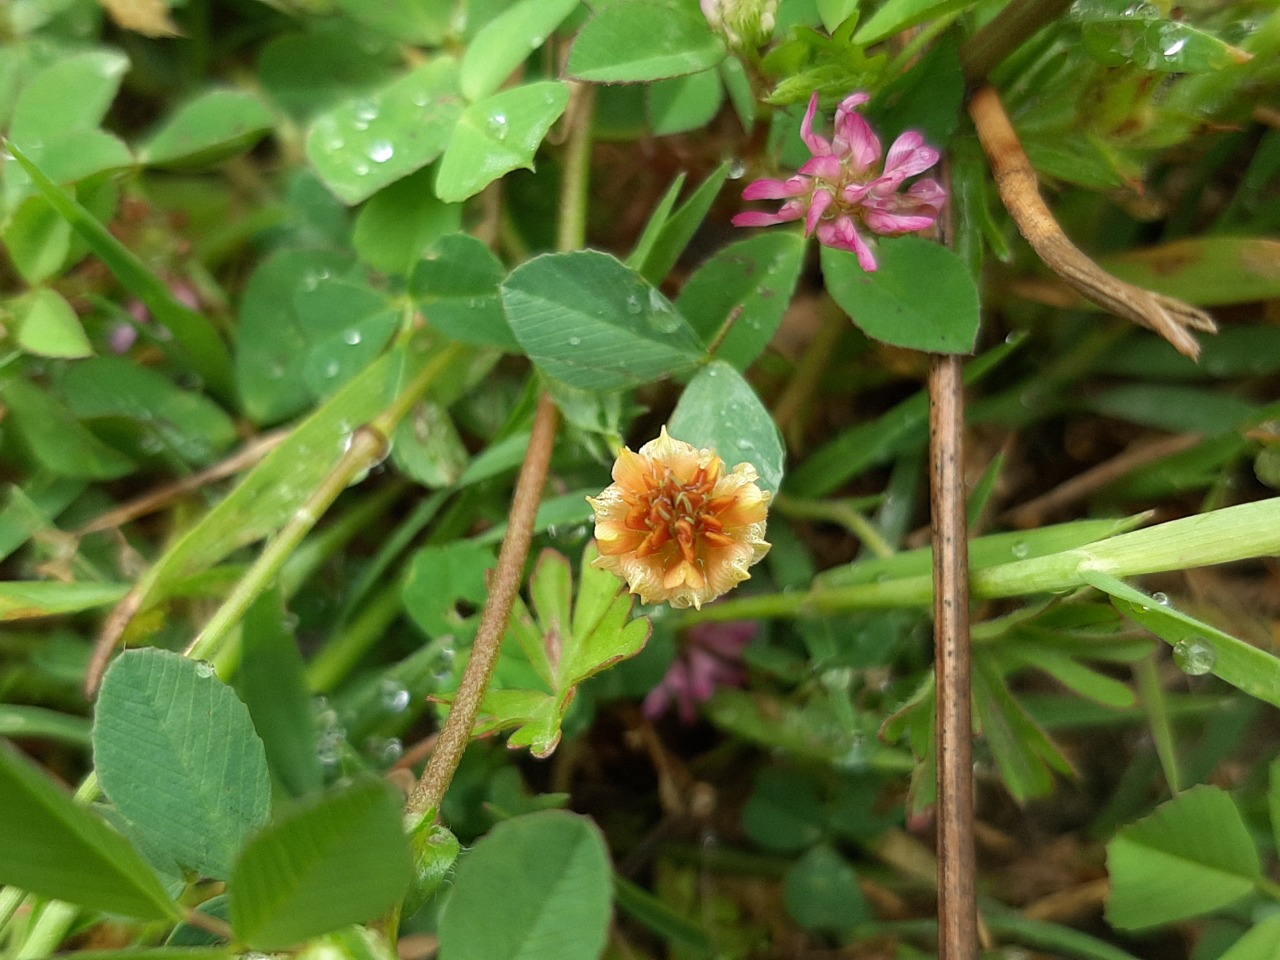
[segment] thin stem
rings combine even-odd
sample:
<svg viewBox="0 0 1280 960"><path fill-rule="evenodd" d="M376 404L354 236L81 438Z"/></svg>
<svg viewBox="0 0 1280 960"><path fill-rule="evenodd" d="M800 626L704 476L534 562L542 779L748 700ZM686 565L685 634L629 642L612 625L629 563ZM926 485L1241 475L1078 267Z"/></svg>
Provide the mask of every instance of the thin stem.
<svg viewBox="0 0 1280 960"><path fill-rule="evenodd" d="M556 248L561 251L576 250L585 244L587 211L589 196L589 172L592 146L591 131L595 91L591 84L574 84L568 112L571 127L565 155Z"/></svg>
<svg viewBox="0 0 1280 960"><path fill-rule="evenodd" d="M512 607L523 578L524 565L532 539L534 521L549 468L559 415L551 399L544 391L539 400L528 451L517 481L507 529L500 551L492 584L462 680L428 765L409 798L405 810L410 829L436 814L469 741L476 717L498 657Z"/></svg>
<svg viewBox="0 0 1280 960"><path fill-rule="evenodd" d="M26 937L15 953L15 960L40 960L51 955L67 937L81 910L78 906L58 900L47 901L27 930Z"/></svg>
<svg viewBox="0 0 1280 960"><path fill-rule="evenodd" d="M195 909L187 908L184 912L184 921L190 925L207 931L223 939L234 942L235 936L233 931L229 924L218 918Z"/></svg>
<svg viewBox="0 0 1280 960"><path fill-rule="evenodd" d="M977 941L973 795L967 522L963 474L963 382L961 358L953 355L931 357L929 384L930 408L930 481L934 551L934 619L936 691L936 734L938 777L938 875L940 960L971 960L976 957Z"/></svg>

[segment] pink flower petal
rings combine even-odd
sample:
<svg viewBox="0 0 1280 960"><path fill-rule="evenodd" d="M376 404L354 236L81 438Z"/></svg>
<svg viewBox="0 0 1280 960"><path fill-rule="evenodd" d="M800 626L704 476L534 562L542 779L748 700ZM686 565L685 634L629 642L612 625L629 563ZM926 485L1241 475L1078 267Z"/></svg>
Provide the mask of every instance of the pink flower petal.
<svg viewBox="0 0 1280 960"><path fill-rule="evenodd" d="M808 192L811 185L804 177L796 176L785 181L773 179L763 179L755 181L745 188L742 195L744 200L784 199L799 196Z"/></svg>
<svg viewBox="0 0 1280 960"><path fill-rule="evenodd" d="M822 216L835 200L832 194L826 190L816 190L813 195L810 202L807 216L805 230L806 236L812 235Z"/></svg>
<svg viewBox="0 0 1280 960"><path fill-rule="evenodd" d="M897 138L890 148L885 160L884 175L897 177L899 181L922 172L937 163L939 156L938 150L925 145L922 135L916 131L907 131Z"/></svg>
<svg viewBox="0 0 1280 960"><path fill-rule="evenodd" d="M882 149L879 139L865 119L853 109L846 109L846 105L858 96L854 95L841 104L837 114L834 148L837 154L849 162L850 172L856 175L864 173L879 159Z"/></svg>
<svg viewBox="0 0 1280 960"><path fill-rule="evenodd" d="M844 175L844 164L840 158L834 155L825 155L810 158L799 170L799 174L804 177L814 177L837 183Z"/></svg>
<svg viewBox="0 0 1280 960"><path fill-rule="evenodd" d="M819 101L818 93L815 91L812 95L801 125L801 138L814 156L828 155L832 153L831 144L824 138L813 132L813 124Z"/></svg>
<svg viewBox="0 0 1280 960"><path fill-rule="evenodd" d="M843 216L832 222L823 223L818 230L818 237L820 242L830 247L847 250L856 254L861 268L867 272L875 272L878 266L873 253L856 229L851 217Z"/></svg>

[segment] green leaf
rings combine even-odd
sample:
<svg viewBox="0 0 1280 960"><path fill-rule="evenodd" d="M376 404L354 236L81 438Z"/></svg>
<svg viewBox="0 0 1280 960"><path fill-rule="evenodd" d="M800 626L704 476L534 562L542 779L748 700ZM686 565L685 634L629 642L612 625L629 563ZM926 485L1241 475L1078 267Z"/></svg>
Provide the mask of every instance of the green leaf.
<svg viewBox="0 0 1280 960"><path fill-rule="evenodd" d="M1210 672L1248 694L1280 707L1280 658L1156 600L1116 578L1098 571L1086 571L1083 575L1084 581L1111 596L1113 604L1127 617L1154 633L1173 647L1175 658L1188 673L1198 675Z"/></svg>
<svg viewBox="0 0 1280 960"><path fill-rule="evenodd" d="M222 455L237 439L236 428L230 417L216 404L201 393L180 388L162 374L121 357L106 356L89 359L68 369L61 386L73 413L84 419L119 418L128 420L138 433L142 454L157 445L191 465L206 466Z"/></svg>
<svg viewBox="0 0 1280 960"><path fill-rule="evenodd" d="M138 148L138 159L142 163L154 166L191 167L207 165L248 149L273 127L274 118L271 112L256 95L245 91L224 89L208 91L174 110L159 129Z"/></svg>
<svg viewBox="0 0 1280 960"><path fill-rule="evenodd" d="M540 47L578 5L579 0L519 0L487 23L469 40L460 71L460 88L465 97L473 103L495 92L519 65Z"/></svg>
<svg viewBox="0 0 1280 960"><path fill-rule="evenodd" d="M249 834L266 822L270 801L270 781L262 742L255 731L246 706L214 674L212 667L160 649L150 648L122 653L107 671L100 690L93 733L95 764L104 793L144 838L184 866L213 878L226 879L235 855Z"/></svg>
<svg viewBox="0 0 1280 960"><path fill-rule="evenodd" d="M480 239L459 233L441 237L416 266L410 280L410 293L418 298L429 324L454 339L482 346L491 346L515 353L520 349L503 312L499 289L505 275L503 264Z"/></svg>
<svg viewBox="0 0 1280 960"><path fill-rule="evenodd" d="M823 246L821 256L825 284L834 301L871 337L894 345L936 353L967 353L973 350L980 318L977 288L962 259L938 243L911 236L881 241L876 251L879 269L870 273L862 270L854 253Z"/></svg>
<svg viewBox="0 0 1280 960"><path fill-rule="evenodd" d="M700 266L681 289L676 305L709 348L728 326L728 331L716 348L716 357L744 370L763 351L777 330L791 298L804 261L806 244L801 234L785 231L772 231L729 244Z"/></svg>
<svg viewBox="0 0 1280 960"><path fill-rule="evenodd" d="M752 388L733 367L717 359L703 367L688 384L670 419L669 431L672 436L701 448L714 449L730 468L741 462L748 462L757 469L761 489L776 493L782 481L785 461L785 450L778 428Z"/></svg>
<svg viewBox="0 0 1280 960"><path fill-rule="evenodd" d="M726 161L703 181L685 203L674 213L662 221L656 237L650 242L648 227L628 262L649 282L656 285L663 281L698 231L730 172L731 164ZM679 182L671 189L677 192Z"/></svg>
<svg viewBox="0 0 1280 960"><path fill-rule="evenodd" d="M1238 430L1256 419L1261 408L1230 393L1222 391L1179 386L1142 383L1118 387L1100 392L1084 403L1087 408L1128 422L1177 432L1198 433L1215 436Z"/></svg>
<svg viewBox="0 0 1280 960"><path fill-rule="evenodd" d="M699 72L715 66L726 56L723 42L710 28L705 18L693 4L647 0L618 0L599 8L579 33L570 54L566 73L577 79L605 83L649 81Z"/></svg>
<svg viewBox="0 0 1280 960"><path fill-rule="evenodd" d="M28 284L38 284L50 278L59 271L70 252L72 231L69 223L41 196L26 197L12 214L8 222L3 228L3 243L11 262Z"/></svg>
<svg viewBox="0 0 1280 960"><path fill-rule="evenodd" d="M395 333L401 318L401 309L384 291L373 288L361 271L355 270L342 274L318 275L295 289L293 303L297 322L309 344L302 370L303 379L315 396L327 397L353 379L375 359Z"/></svg>
<svg viewBox="0 0 1280 960"><path fill-rule="evenodd" d="M428 818L421 821L411 834L410 841L413 863L413 879L402 908L402 916L411 916L437 892L448 877L461 851L461 844L450 830Z"/></svg>
<svg viewBox="0 0 1280 960"><path fill-rule="evenodd" d="M367 36L353 44L349 23L336 19L329 23L318 23L311 17L307 32L281 33L263 47L257 63L257 76L267 94L296 120L303 123L316 114L356 94L368 94L394 80L402 62L395 44ZM402 18L407 4L400 3L394 9Z"/></svg>
<svg viewBox="0 0 1280 960"><path fill-rule="evenodd" d="M305 677L304 663L293 636L285 625L285 609L278 589L273 589L260 597L246 612L242 630L243 661L239 675L239 686L254 727L263 742L268 768L291 797L298 798L319 791L323 784L323 773L316 749L312 701Z"/></svg>
<svg viewBox="0 0 1280 960"><path fill-rule="evenodd" d="M134 469L133 461L99 440L82 425L66 407L42 389L25 380L11 379L0 383L0 394L9 408L8 421L38 462L52 473L61 476L103 480L114 479L129 473Z"/></svg>
<svg viewBox="0 0 1280 960"><path fill-rule="evenodd" d="M611 876L608 852L601 832L585 818L555 810L529 814L499 823L461 861L439 923L441 960L462 960L482 957L486 960L595 960L605 948L611 912Z"/></svg>
<svg viewBox="0 0 1280 960"><path fill-rule="evenodd" d="M1156 926L1208 913L1230 904L1249 893L1262 874L1257 851L1236 806L1228 794L1213 785L1197 785L1158 807L1150 817L1121 829L1106 849L1112 888L1106 911L1108 921L1121 930Z"/></svg>
<svg viewBox="0 0 1280 960"><path fill-rule="evenodd" d="M819 845L812 848L789 868L783 881L783 893L787 912L806 930L833 931L846 936L860 923L870 917L854 870L836 851L825 845Z"/></svg>
<svg viewBox="0 0 1280 960"><path fill-rule="evenodd" d="M859 0L817 0L816 6L824 28L829 33L833 33L851 16L856 13L860 4Z"/></svg>
<svg viewBox="0 0 1280 960"><path fill-rule="evenodd" d="M1124 0L1085 0L1071 8L1071 18L1081 24L1085 50L1100 63L1109 66L1132 65L1144 70L1162 73L1206 73L1248 61L1248 54L1186 23L1164 18L1155 4L1145 2L1129 3Z"/></svg>
<svg viewBox="0 0 1280 960"><path fill-rule="evenodd" d="M250 276L243 292L237 327L236 378L245 411L257 424L270 424L294 415L309 406L313 396L303 376L312 342L309 333L303 326L295 308L299 290L317 287L321 280L349 271L350 259L336 252L286 250L262 260Z"/></svg>
<svg viewBox="0 0 1280 960"><path fill-rule="evenodd" d="M84 805L78 803L5 740L0 740L0 831L6 839L0 846L0 882L43 896L78 904L94 909L146 919L175 919L181 915L156 875L138 852L121 836Z"/></svg>
<svg viewBox="0 0 1280 960"><path fill-rule="evenodd" d="M609 255L595 250L542 255L516 268L502 285L501 296L513 333L532 361L546 374L583 389L616 390L634 386L690 368L703 353L695 332L664 296L640 276Z"/></svg>
<svg viewBox="0 0 1280 960"><path fill-rule="evenodd" d="M655 136L666 136L703 128L715 118L724 100L724 90L717 70L712 69L685 76L656 81L649 88L649 116L652 130Z"/></svg>
<svg viewBox="0 0 1280 960"><path fill-rule="evenodd" d="M1280 298L1280 240L1258 237L1207 236L1186 239L1154 247L1130 251L1102 259L1100 263L1107 271L1128 282L1202 306L1242 303Z"/></svg>
<svg viewBox="0 0 1280 960"><path fill-rule="evenodd" d="M496 179L517 168L533 169L533 159L547 132L568 106L570 91L568 84L560 81L544 81L524 85L494 94L467 107L458 119L441 162L436 181L436 195L446 202L459 202L474 196Z"/></svg>
<svg viewBox="0 0 1280 960"><path fill-rule="evenodd" d="M1002 777L1014 798L1020 802L1047 794L1054 788L1053 770L1067 774L1072 772L1070 765L1057 747L1015 698L996 668L992 656L975 657L973 676L974 692L975 726L985 737L995 758Z"/></svg>
<svg viewBox="0 0 1280 960"><path fill-rule="evenodd" d="M88 51L61 58L36 73L24 87L14 105L9 130L10 137L23 149L38 149L37 144L54 140L69 131L91 129L99 125L116 94L121 80L129 65L128 59L117 51L101 49Z"/></svg>
<svg viewBox="0 0 1280 960"><path fill-rule="evenodd" d="M90 722L85 718L42 707L8 704L0 704L0 737L42 739L50 739L87 749L90 745Z"/></svg>
<svg viewBox="0 0 1280 960"><path fill-rule="evenodd" d="M226 398L232 394L230 355L221 337L208 319L178 301L169 286L126 247L88 210L59 187L13 144L9 143L10 152L31 178L39 192L66 220L91 250L105 262L123 286L143 301L157 321L172 333L172 340L161 342L162 347L184 366L188 366L201 376L211 391Z"/></svg>
<svg viewBox="0 0 1280 960"><path fill-rule="evenodd" d="M292 809L254 836L235 863L228 887L231 893L231 922L237 936L255 949L272 952L350 924L369 921L387 911L404 893L410 881L409 845L402 830L400 808L389 786L370 778Z"/></svg>
<svg viewBox="0 0 1280 960"><path fill-rule="evenodd" d="M411 560L402 593L405 610L426 635L434 639L452 636L461 644L470 644L478 624L478 609L483 606L488 594L488 574L495 562L494 554L489 548L467 541L459 541L441 546L427 546L418 551ZM464 613L458 608L463 605L470 609Z"/></svg>
<svg viewBox="0 0 1280 960"><path fill-rule="evenodd" d="M571 574L568 558L550 549L542 552L529 583L535 618L518 598L508 628L546 690L492 689L483 702L478 730L491 731L515 727L508 746L529 748L535 757L545 757L555 750L561 736L561 725L579 684L617 662L635 655L646 643L651 630L648 619L629 619L635 598L623 592L619 581L611 573L589 566L598 554L593 540L583 555L578 595L570 614Z"/></svg>
<svg viewBox="0 0 1280 960"><path fill-rule="evenodd" d="M789 770L766 767L758 773L752 793L742 811L742 827L754 842L771 851L795 854L813 847L822 837L826 824L820 800L810 780Z"/></svg>
<svg viewBox="0 0 1280 960"><path fill-rule="evenodd" d="M381 0L336 0L336 5L353 20L400 42L417 46L438 46L449 33L456 7L452 0L399 0L389 4Z"/></svg>
<svg viewBox="0 0 1280 960"><path fill-rule="evenodd" d="M1280 848L1280 757L1271 763L1269 770L1268 806L1273 836L1277 847Z"/></svg>
<svg viewBox="0 0 1280 960"><path fill-rule="evenodd" d="M1217 959L1219 960L1269 960L1280 955L1280 915L1273 914L1259 922Z"/></svg>
<svg viewBox="0 0 1280 960"><path fill-rule="evenodd" d="M382 272L394 276L407 276L429 248L444 236L455 234L461 227L462 205L442 203L435 195L432 187L435 171L425 168L379 191L363 206L357 218L352 242L359 259Z"/></svg>
<svg viewBox="0 0 1280 960"><path fill-rule="evenodd" d="M80 612L116 604L129 589L123 584L83 582L69 583L50 581L0 581L0 622Z"/></svg>
<svg viewBox="0 0 1280 960"><path fill-rule="evenodd" d="M47 357L68 358L79 358L93 355L93 350L74 310L61 294L49 288L41 288L33 290L9 302L17 327L17 343L27 352Z"/></svg>
<svg viewBox="0 0 1280 960"><path fill-rule="evenodd" d="M458 63L447 56L435 57L374 94L349 99L317 117L307 133L306 153L321 180L344 202L353 204L364 200L391 183L431 163L445 150L463 106L458 88Z"/></svg>
<svg viewBox="0 0 1280 960"><path fill-rule="evenodd" d="M932 18L939 17L974 6L975 0L887 0L853 35L854 43L866 46L870 45Z"/></svg>

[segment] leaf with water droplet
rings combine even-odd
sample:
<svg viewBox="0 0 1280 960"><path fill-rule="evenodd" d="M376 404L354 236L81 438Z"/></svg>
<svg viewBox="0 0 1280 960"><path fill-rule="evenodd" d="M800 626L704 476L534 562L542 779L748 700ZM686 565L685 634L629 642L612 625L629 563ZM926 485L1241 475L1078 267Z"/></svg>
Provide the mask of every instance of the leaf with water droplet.
<svg viewBox="0 0 1280 960"><path fill-rule="evenodd" d="M687 369L703 354L696 335L679 313L655 288L612 256L596 251L543 255L516 268L502 285L502 299L513 333L531 359L545 373L583 390L619 390ZM570 347L568 337L577 336L580 342Z"/></svg>
<svg viewBox="0 0 1280 960"><path fill-rule="evenodd" d="M1107 66L1133 66L1156 73L1207 73L1249 61L1249 54L1190 24L1165 18L1158 7L1149 3L1135 3L1130 0L1087 0L1072 6L1071 18L1080 23L1084 49L1098 62Z"/></svg>
<svg viewBox="0 0 1280 960"><path fill-rule="evenodd" d="M384 187L434 161L443 151L462 112L462 99L457 87L458 65L453 59L440 55L376 92L347 100L315 118L305 141L309 161L326 185L346 203L353 204L365 199Z"/></svg>
<svg viewBox="0 0 1280 960"><path fill-rule="evenodd" d="M533 159L547 132L564 111L569 99L569 85L558 81L542 81L513 88L490 96L467 107L458 120L441 162L436 184L436 193L443 201L458 202L473 196L502 175L517 168L533 169Z"/></svg>
<svg viewBox="0 0 1280 960"><path fill-rule="evenodd" d="M741 462L749 462L757 471L761 488L775 493L782 482L785 460L785 449L774 421L752 388L736 369L723 361L717 360L708 364L691 379L673 413L668 425L670 435L699 447L714 449L730 468Z"/></svg>

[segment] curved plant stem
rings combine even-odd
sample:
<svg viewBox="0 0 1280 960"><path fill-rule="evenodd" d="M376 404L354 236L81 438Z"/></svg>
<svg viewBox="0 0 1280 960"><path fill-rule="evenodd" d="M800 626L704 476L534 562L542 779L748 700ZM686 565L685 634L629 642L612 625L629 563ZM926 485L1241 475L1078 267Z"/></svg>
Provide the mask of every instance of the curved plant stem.
<svg viewBox="0 0 1280 960"><path fill-rule="evenodd" d="M969 111L990 164L1001 199L1024 237L1044 263L1084 297L1116 314L1155 331L1186 356L1196 359L1201 349L1190 331L1216 332L1216 324L1207 313L1181 300L1126 283L1103 270L1068 238L1040 195L1035 171L994 88L986 85L974 93L969 103Z"/></svg>
<svg viewBox="0 0 1280 960"><path fill-rule="evenodd" d="M411 828L437 812L471 736L472 728L498 657L512 607L523 578L524 565L532 538L533 526L549 467L559 417L552 399L545 392L540 396L528 451L517 481L506 535L503 540L492 583L462 680L426 769L406 803L406 819Z"/></svg>
<svg viewBox="0 0 1280 960"><path fill-rule="evenodd" d="M545 390L539 398L529 445L517 482L508 523L490 590L463 677L428 764L405 805L405 822L410 831L436 815L465 750L501 648L501 644L522 579L538 507L548 473L558 425L558 410ZM594 89L588 85L575 85L568 113L570 129L564 161L557 248L565 252L582 246L585 238L591 147L591 126Z"/></svg>
<svg viewBox="0 0 1280 960"><path fill-rule="evenodd" d="M1070 6L1071 0L1012 0L996 17L964 43L961 49L961 59L966 83L972 85L984 80L988 73L1035 33L1062 14Z"/></svg>

